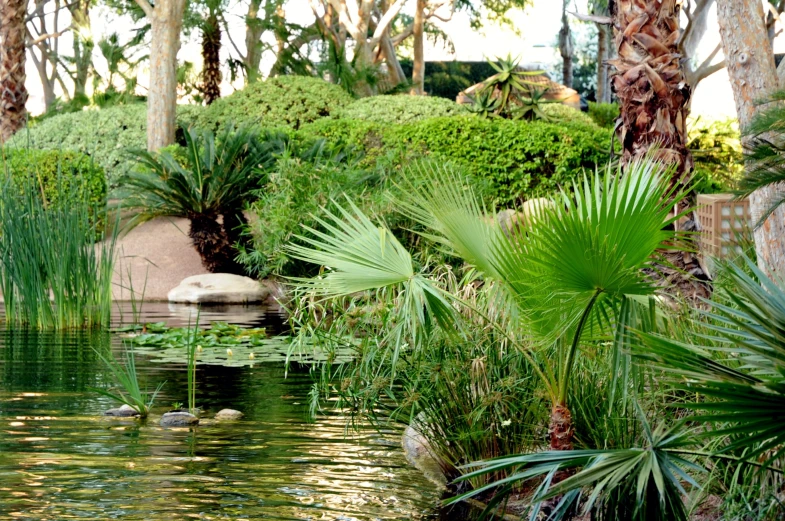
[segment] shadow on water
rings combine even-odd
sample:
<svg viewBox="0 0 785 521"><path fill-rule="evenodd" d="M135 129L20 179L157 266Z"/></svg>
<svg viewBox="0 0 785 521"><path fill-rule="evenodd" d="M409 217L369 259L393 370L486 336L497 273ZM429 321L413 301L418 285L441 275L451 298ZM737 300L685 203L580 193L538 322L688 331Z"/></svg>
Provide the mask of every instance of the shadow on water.
<svg viewBox="0 0 785 521"><path fill-rule="evenodd" d="M126 519L131 520L186 519L397 520L420 519L466 519L459 510L436 513L440 492L403 459L398 432L346 432L346 419L337 413L327 413L308 421L308 394L312 381L306 370L285 375L281 364L260 364L253 367L199 366L197 400L208 418L223 407L237 408L247 414L240 422L207 424L194 429L162 429L156 417L186 398L186 371L183 365L155 363L140 355L137 362L142 384L152 389L160 381L167 381L149 420L142 422L101 417L103 411L115 405L89 388L107 386L108 375L92 348L122 349L120 338L109 333L69 333L1 332L0 341L0 520ZM280 327L280 318L268 315L263 308L204 309L201 323L218 320L253 326ZM143 322L165 321L174 326L187 325L193 309L146 304Z"/></svg>

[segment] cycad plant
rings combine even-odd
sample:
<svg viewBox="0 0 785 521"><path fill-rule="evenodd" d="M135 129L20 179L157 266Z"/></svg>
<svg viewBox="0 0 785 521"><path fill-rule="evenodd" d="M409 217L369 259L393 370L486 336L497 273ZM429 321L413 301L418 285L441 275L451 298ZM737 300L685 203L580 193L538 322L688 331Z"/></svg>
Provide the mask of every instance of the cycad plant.
<svg viewBox="0 0 785 521"><path fill-rule="evenodd" d="M208 131L184 129L185 147L181 154L174 155L169 149L156 153L136 151L139 168L120 179L120 187L124 191L121 206L136 213L130 226L161 216L187 217L190 221L189 236L206 269L212 272L244 273L235 260L234 244L239 236L238 231L245 223L243 212L246 196L264 183L266 174L274 163L275 152L279 147L277 136L268 136L268 140L262 139L258 133L247 129L234 130L227 127L216 136Z"/></svg>
<svg viewBox="0 0 785 521"><path fill-rule="evenodd" d="M658 164L647 160L635 162L625 173L611 171L599 172L559 196L557 205L542 211L538 219L525 230L504 231L491 219L487 219L482 205L461 179L447 168L421 164L427 183L408 187L413 198L399 203L404 212L428 229L424 235L442 244L480 271L487 279L501 282L513 322L512 327L494 320L488 323L511 341L530 362L552 404L549 432L552 450L572 449L573 423L567 398L575 362L583 342L595 335L615 334L617 349L628 337L627 326L642 324L641 306L647 306L656 289L642 269L653 266L658 250L672 248L677 236L666 228L671 222L665 202L672 196ZM454 308L463 304L413 267L411 256L385 226L375 224L351 203L318 220L321 230L309 229L311 235L299 238L306 245L289 247L294 257L330 268L322 277L301 282L303 287L329 298L390 286L400 289L401 320L398 333L402 342L417 347L427 343L430 328L438 326L460 336L460 326ZM623 369L623 356L617 356L616 368ZM509 331L522 331L517 338Z"/></svg>

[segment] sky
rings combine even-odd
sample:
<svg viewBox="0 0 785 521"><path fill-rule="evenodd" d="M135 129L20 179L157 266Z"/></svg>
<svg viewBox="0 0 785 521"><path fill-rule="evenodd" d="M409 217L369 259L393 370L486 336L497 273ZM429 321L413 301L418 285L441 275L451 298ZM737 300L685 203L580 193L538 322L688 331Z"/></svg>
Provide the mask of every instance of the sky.
<svg viewBox="0 0 785 521"><path fill-rule="evenodd" d="M466 13L455 13L448 23L438 22L453 42L453 49L442 45L426 44L425 60L452 60L479 61L509 54L522 57L524 62L536 62L548 64L555 68L560 62L555 46L560 25L561 2L550 0L538 0L524 11L516 10L508 14L518 32L509 27L490 25L478 31L471 29ZM700 83L693 95L692 114L707 119L724 119L735 116L735 108L727 73L723 70ZM130 38L133 22L128 18L116 15L105 8L94 9L92 20L95 41L113 32L119 32L122 41ZM35 115L43 110L43 97L39 77L32 61L28 59L27 84L30 95L27 108ZM230 26L230 35L235 44L244 51L244 6L238 3L232 6L226 16ZM287 18L294 22L309 24L313 17L307 0L291 0L286 6ZM201 61L198 34L193 34L184 41L178 56L179 60L194 62L199 69ZM712 12L707 33L698 54L707 55L720 40L716 18ZM242 82L232 84L226 81L222 90L225 95L240 87ZM225 34L222 59L228 58L231 43ZM66 33L61 39L60 47L71 48L70 35ZM105 71L106 65L97 50L96 60L99 71ZM575 0L575 8L585 13L585 0ZM139 85L147 85L146 70L139 73ZM414 1L410 0L404 12L413 10ZM269 66L274 57L267 55L263 63ZM778 42L774 49L785 46L785 42ZM62 20L63 27L68 24L68 19Z"/></svg>

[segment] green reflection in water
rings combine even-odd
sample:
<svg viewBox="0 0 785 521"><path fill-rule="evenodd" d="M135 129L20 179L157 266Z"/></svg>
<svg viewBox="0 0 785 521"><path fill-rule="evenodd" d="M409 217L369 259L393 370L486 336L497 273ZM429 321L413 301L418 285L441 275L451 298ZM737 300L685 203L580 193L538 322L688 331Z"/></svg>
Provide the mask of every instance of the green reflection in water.
<svg viewBox="0 0 785 521"><path fill-rule="evenodd" d="M364 432L354 436L345 431L345 419L335 414L323 415L313 422L307 422L307 393L312 381L306 373L294 373L285 378L281 364L257 364L253 367L198 366L197 402L209 416L227 406L247 413L241 422L207 424L194 429L161 429L155 420L172 402L183 401L186 393L186 367L138 356L141 380L153 388L159 381L168 381L148 422L106 419L100 414L114 404L86 389L107 384L107 374L91 347L121 349L119 339L106 333L73 333L69 334L6 332L0 338L0 519L44 520L101 519L155 520L162 519L258 519L399 520L437 518L433 511L440 493L404 460L398 444L399 433ZM454 511L444 519L462 519Z"/></svg>

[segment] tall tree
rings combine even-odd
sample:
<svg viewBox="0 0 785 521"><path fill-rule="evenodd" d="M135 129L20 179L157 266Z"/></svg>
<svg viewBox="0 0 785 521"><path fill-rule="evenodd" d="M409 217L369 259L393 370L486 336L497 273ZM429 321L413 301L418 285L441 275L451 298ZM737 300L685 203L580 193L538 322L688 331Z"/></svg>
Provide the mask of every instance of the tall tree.
<svg viewBox="0 0 785 521"><path fill-rule="evenodd" d="M627 163L644 157L656 146L655 156L665 164L675 166L674 182L685 182L692 170L693 161L686 144L686 121L690 91L681 69L677 43L680 35L679 24L680 9L677 0L611 0L609 7L613 19L614 45L619 57L609 61L617 70L613 78L614 90L619 100L622 123L618 131L623 150L622 162Z"/></svg>
<svg viewBox="0 0 785 521"><path fill-rule="evenodd" d="M68 5L71 13L73 38L73 55L74 73L72 77L74 85L74 99L86 97L86 88L92 64L92 55L95 44L93 38L90 17L91 0L75 0Z"/></svg>
<svg viewBox="0 0 785 521"><path fill-rule="evenodd" d="M568 12L569 0L563 0L561 21L562 23L559 33L559 50L563 61L562 68L562 84L569 88L572 88L573 82L573 57L574 49L573 40L568 17Z"/></svg>
<svg viewBox="0 0 785 521"><path fill-rule="evenodd" d="M0 143L3 143L26 124L26 111L27 91L25 87L25 81L26 47L25 43L26 31L25 21L27 4L26 0L0 0Z"/></svg>
<svg viewBox="0 0 785 521"><path fill-rule="evenodd" d="M414 44L412 82L411 94L418 95L423 95L425 92L424 86L425 72L424 47L424 21L425 16L426 0L417 0L413 26L414 40Z"/></svg>
<svg viewBox="0 0 785 521"><path fill-rule="evenodd" d="M763 9L760 0L736 0L717 2L717 12L723 49L734 96L740 126L744 131L761 108L756 103L779 88L785 67L781 65L780 72L776 69ZM780 206L754 233L756 249L759 265L770 274L785 276L785 206ZM754 219L758 219L780 191L777 186L768 186L758 190L750 196L750 206Z"/></svg>
<svg viewBox="0 0 785 521"><path fill-rule="evenodd" d="M186 0L157 0L154 6L147 0L135 0L150 22L151 32L150 73L148 95L147 126L147 140L148 150L155 151L174 142L176 127L177 71L177 54L179 50Z"/></svg>
<svg viewBox="0 0 785 521"><path fill-rule="evenodd" d="M219 23L217 11L217 7L211 6L203 24L202 31L202 54L203 60L202 81L202 85L201 89L204 97L205 103L209 105L219 98L221 94L220 87L222 76L220 68L221 30Z"/></svg>

